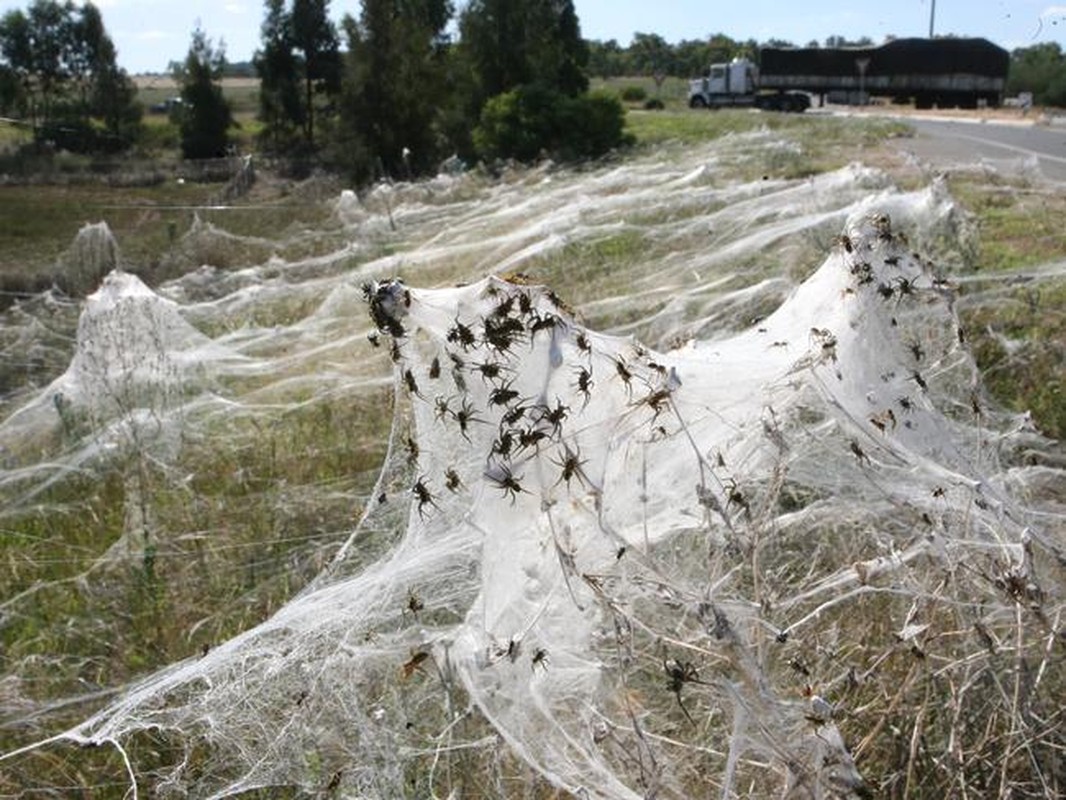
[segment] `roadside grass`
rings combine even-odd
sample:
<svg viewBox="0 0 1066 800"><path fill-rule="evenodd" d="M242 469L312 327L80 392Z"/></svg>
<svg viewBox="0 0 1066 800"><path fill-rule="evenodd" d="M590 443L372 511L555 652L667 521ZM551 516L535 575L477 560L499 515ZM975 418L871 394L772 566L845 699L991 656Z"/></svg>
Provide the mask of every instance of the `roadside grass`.
<svg viewBox="0 0 1066 800"><path fill-rule="evenodd" d="M635 137L638 147L651 148L679 145L692 145L752 131L767 131L779 136L792 146L772 151L765 157L752 160L748 166L738 171L736 177L747 179L761 176L788 178L802 177L838 168L864 156L882 145L885 140L910 135L911 128L905 123L881 118L858 119L806 114L790 114L741 109L727 109L712 111L686 109L678 111L628 111L627 130Z"/></svg>
<svg viewBox="0 0 1066 800"><path fill-rule="evenodd" d="M1016 412L1030 411L1037 427L1052 439L1066 439L1066 276L1036 277L1023 274L1031 268L1066 259L1066 233L1056 221L1066 218L1066 196L1051 187L1028 180L960 171L947 179L953 196L975 215L979 228L979 248L974 258L958 305L960 317L987 389L994 401Z"/></svg>

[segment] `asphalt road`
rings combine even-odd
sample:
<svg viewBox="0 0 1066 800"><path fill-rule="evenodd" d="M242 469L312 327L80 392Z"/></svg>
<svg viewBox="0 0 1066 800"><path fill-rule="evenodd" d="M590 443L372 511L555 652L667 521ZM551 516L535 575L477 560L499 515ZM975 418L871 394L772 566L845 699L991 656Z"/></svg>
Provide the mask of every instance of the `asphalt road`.
<svg viewBox="0 0 1066 800"><path fill-rule="evenodd" d="M934 167L947 167L965 164L984 163L1003 170L1021 169L1034 160L1045 178L1058 182L1066 182L1066 125L1057 120L1051 124L1011 124L907 118L917 131L913 138L897 140L896 146Z"/></svg>

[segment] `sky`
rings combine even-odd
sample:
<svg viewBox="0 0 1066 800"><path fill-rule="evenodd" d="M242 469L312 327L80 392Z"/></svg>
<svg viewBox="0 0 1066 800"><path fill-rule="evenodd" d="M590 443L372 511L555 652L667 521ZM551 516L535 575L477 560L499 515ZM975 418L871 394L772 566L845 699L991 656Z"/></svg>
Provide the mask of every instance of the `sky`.
<svg viewBox="0 0 1066 800"><path fill-rule="evenodd" d="M1052 4L1044 0L763 0L657 0L574 0L585 38L616 41L627 46L634 32L657 33L669 42L703 38L718 31L738 40L780 39L802 45L837 34L853 40L865 35L879 43L887 36L927 36L932 11L935 4L934 33L984 37L1008 49L1054 40L1066 49L1066 4ZM264 5L260 0L95 0L118 51L118 61L129 73L164 72L171 61L181 61L188 49L192 31L198 21L212 42L224 42L228 61L249 61L258 44ZM331 0L330 9L337 21L346 13L358 16L359 0ZM29 6L31 0L0 0L0 13Z"/></svg>

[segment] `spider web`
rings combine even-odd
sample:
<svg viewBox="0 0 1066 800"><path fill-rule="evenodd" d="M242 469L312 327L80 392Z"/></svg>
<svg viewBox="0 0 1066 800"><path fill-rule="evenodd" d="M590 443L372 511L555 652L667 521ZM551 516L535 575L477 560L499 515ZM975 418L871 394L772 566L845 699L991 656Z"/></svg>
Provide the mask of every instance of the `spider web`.
<svg viewBox="0 0 1066 800"><path fill-rule="evenodd" d="M736 337L654 352L634 339L590 331L545 287L494 277L453 289L421 289L386 280L365 287L372 318L394 358L397 402L387 458L371 509L328 567L305 591L266 622L199 657L154 675L63 738L122 747L135 731L155 731L197 744L160 789L206 797L283 784L344 791L352 796L509 795L518 764L577 797L626 798L790 792L796 797L869 793L837 724L844 699L864 679L831 642L850 614L875 615L870 627L894 638L869 644L917 660L951 615L986 632L1011 622L1010 596L1046 600L1039 575L1062 556L1014 497L998 454L1029 435L1023 427L995 430L977 403L978 382L952 308L953 290L904 247L884 215L855 217L825 263L772 315ZM930 593L919 574L951 575L951 586ZM977 638L959 646L975 659ZM1042 614L1059 614L1057 599Z"/></svg>

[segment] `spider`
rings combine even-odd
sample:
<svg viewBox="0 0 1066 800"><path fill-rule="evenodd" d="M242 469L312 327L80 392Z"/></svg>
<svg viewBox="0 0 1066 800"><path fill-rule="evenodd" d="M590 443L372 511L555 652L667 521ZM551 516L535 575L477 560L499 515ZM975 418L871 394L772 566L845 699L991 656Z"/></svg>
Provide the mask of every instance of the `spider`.
<svg viewBox="0 0 1066 800"><path fill-rule="evenodd" d="M853 246L850 238L846 235L843 234L832 239L832 244L841 246L845 251L849 253L853 252Z"/></svg>
<svg viewBox="0 0 1066 800"><path fill-rule="evenodd" d="M519 396L518 391L511 389L509 384L504 386L498 387L491 392L488 399L489 405L506 405Z"/></svg>
<svg viewBox="0 0 1066 800"><path fill-rule="evenodd" d="M490 380L498 378L502 369L502 365L498 363L489 361L480 363L474 365L474 369L482 375L483 380Z"/></svg>
<svg viewBox="0 0 1066 800"><path fill-rule="evenodd" d="M474 416L474 409L468 400L464 399L459 411L452 412L454 417L459 424L462 435L469 441L469 437L467 433L468 424L472 422L480 422L484 421Z"/></svg>
<svg viewBox="0 0 1066 800"><path fill-rule="evenodd" d="M425 483L424 478L420 477L412 487L411 491L415 496L418 502L418 509L420 517L424 518L425 514L424 508L427 504L438 509L434 496L429 490Z"/></svg>
<svg viewBox="0 0 1066 800"><path fill-rule="evenodd" d="M546 672L549 659L547 650L543 648L537 648L534 653L531 660L531 667L534 671L539 664Z"/></svg>
<svg viewBox="0 0 1066 800"><path fill-rule="evenodd" d="M671 396L671 390L667 388L661 388L651 392L645 397L639 401L638 405L647 404L653 411L653 415L652 422L654 422L663 410L665 405Z"/></svg>
<svg viewBox="0 0 1066 800"><path fill-rule="evenodd" d="M562 423L565 419L570 408L562 404L561 400L557 399L557 403L555 408L551 409L546 406L540 406L541 413L540 420L549 422L552 427L552 435L558 433Z"/></svg>
<svg viewBox="0 0 1066 800"><path fill-rule="evenodd" d="M454 413L450 407L450 403L449 399L439 395L435 398L436 418L441 421L446 416L453 415Z"/></svg>
<svg viewBox="0 0 1066 800"><path fill-rule="evenodd" d="M853 439L850 442L850 449L856 457L860 464L864 462L868 464L870 463L870 459L860 446L858 442Z"/></svg>
<svg viewBox="0 0 1066 800"><path fill-rule="evenodd" d="M727 491L727 500L726 507L734 505L740 507L750 518L751 512L750 505L737 485L735 479L730 478L725 481L725 487Z"/></svg>
<svg viewBox="0 0 1066 800"><path fill-rule="evenodd" d="M536 315L530 326L530 332L532 336L543 330L552 330L557 323L558 319L554 314L547 314L543 315Z"/></svg>
<svg viewBox="0 0 1066 800"><path fill-rule="evenodd" d="M547 438L547 434L543 431L533 428L529 428L519 431L519 446L517 452L521 452L531 447L538 448L540 441Z"/></svg>
<svg viewBox="0 0 1066 800"><path fill-rule="evenodd" d="M584 400L582 408L586 408L591 398L591 388L593 384L591 370L583 367L577 370L577 389L584 396Z"/></svg>
<svg viewBox="0 0 1066 800"><path fill-rule="evenodd" d="M507 352L519 336L524 333L524 325L516 319L509 317L498 319L488 316L484 321L483 340L499 353Z"/></svg>
<svg viewBox="0 0 1066 800"><path fill-rule="evenodd" d="M687 661L681 662L675 659L666 659L664 656L663 667L667 677L667 687L676 697L679 706L690 723L695 724L694 720L682 701L681 694L683 688L686 683L700 683L698 672L692 663Z"/></svg>
<svg viewBox="0 0 1066 800"><path fill-rule="evenodd" d="M497 440L492 443L491 453L498 454L504 458L509 458L514 441L513 433L508 430L502 432Z"/></svg>
<svg viewBox="0 0 1066 800"><path fill-rule="evenodd" d="M586 460L579 459L578 453L570 450L569 446L564 445L565 457L561 461L553 460L551 461L562 469L561 476L555 485L565 481L569 490L571 479L576 476L582 484L586 484L586 479L581 467L586 463Z"/></svg>
<svg viewBox="0 0 1066 800"><path fill-rule="evenodd" d="M521 404L516 404L505 413L501 418L502 423L508 425L515 425L525 414L529 407Z"/></svg>
<svg viewBox="0 0 1066 800"><path fill-rule="evenodd" d="M466 350L475 345L476 339L469 327L460 322L456 316L454 325L447 333L447 339L449 342L458 343Z"/></svg>
<svg viewBox="0 0 1066 800"><path fill-rule="evenodd" d="M446 484L445 484L449 491L456 492L463 486L462 481L457 471L453 468L450 468L445 471Z"/></svg>
<svg viewBox="0 0 1066 800"><path fill-rule="evenodd" d="M520 485L521 476L516 478L511 470L507 467L502 465L497 467L493 474L485 474L497 487L503 491L505 496L510 496L512 505L513 505L519 493L527 491Z"/></svg>

